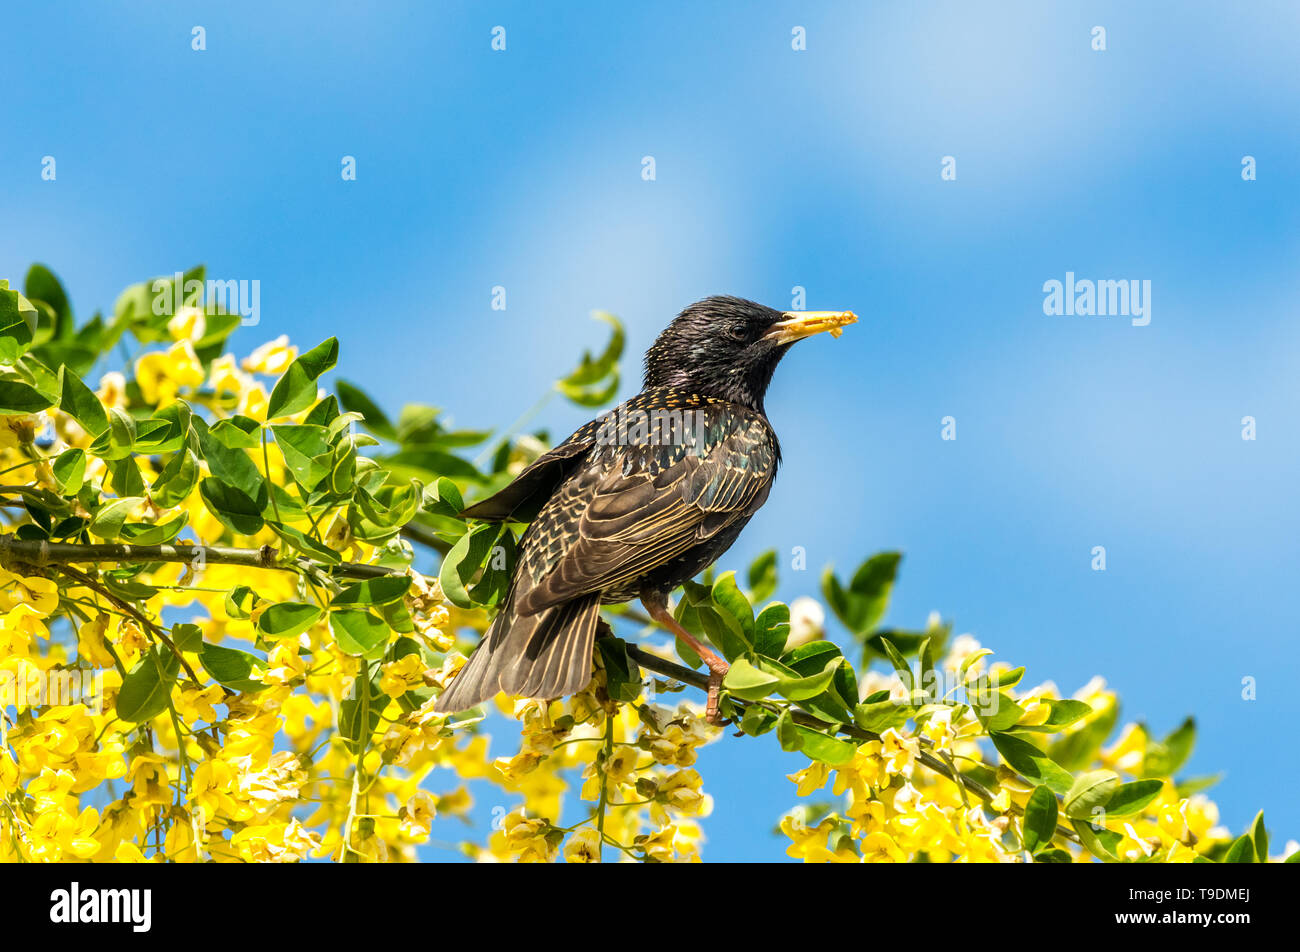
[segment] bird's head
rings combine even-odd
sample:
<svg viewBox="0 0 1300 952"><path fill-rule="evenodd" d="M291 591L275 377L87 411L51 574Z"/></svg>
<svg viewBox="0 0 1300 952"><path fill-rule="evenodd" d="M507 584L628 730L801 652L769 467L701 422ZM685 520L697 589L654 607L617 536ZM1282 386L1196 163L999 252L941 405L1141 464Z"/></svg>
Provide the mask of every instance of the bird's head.
<svg viewBox="0 0 1300 952"><path fill-rule="evenodd" d="M645 387L670 386L721 398L762 411L764 394L778 363L792 344L801 339L827 330L837 337L842 327L858 320L852 312L812 311L782 312L745 299L727 296L709 297L684 309L659 336L645 356Z"/></svg>

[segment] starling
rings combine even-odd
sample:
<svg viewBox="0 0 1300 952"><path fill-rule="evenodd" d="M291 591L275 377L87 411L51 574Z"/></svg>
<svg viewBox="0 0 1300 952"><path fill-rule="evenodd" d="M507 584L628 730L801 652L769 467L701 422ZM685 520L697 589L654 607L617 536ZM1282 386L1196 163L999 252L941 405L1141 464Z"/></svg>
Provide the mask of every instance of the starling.
<svg viewBox="0 0 1300 952"><path fill-rule="evenodd" d="M651 617L693 649L710 669L708 719L717 721L718 691L728 664L679 625L667 608L667 594L714 562L730 546L767 497L780 460L780 446L764 411L764 395L776 366L793 342L828 329L835 336L857 317L851 312L781 312L741 298L716 296L687 307L669 324L646 354L643 391L603 417L590 422L527 467L507 488L465 510L463 515L484 520L532 521L519 541L519 556L502 606L475 652L436 702L438 712L465 711L504 690L509 695L550 699L580 691L589 683L600 605L640 599Z"/></svg>

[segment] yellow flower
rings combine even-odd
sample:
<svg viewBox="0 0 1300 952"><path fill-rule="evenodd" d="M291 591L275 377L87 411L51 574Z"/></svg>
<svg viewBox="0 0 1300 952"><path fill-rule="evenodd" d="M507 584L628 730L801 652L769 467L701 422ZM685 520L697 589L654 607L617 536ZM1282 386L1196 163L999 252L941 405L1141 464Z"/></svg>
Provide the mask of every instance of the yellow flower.
<svg viewBox="0 0 1300 952"><path fill-rule="evenodd" d="M669 824L650 834L642 834L635 837L633 845L643 850L648 859L654 862L665 863L682 861L689 862L698 862L699 858L694 845L684 834L685 830L675 825Z"/></svg>
<svg viewBox="0 0 1300 952"><path fill-rule="evenodd" d="M862 841L862 861L868 863L901 863L907 861L907 856L890 835L883 832L874 832L866 835Z"/></svg>
<svg viewBox="0 0 1300 952"><path fill-rule="evenodd" d="M432 822L437 813L437 802L433 796L425 791L418 791L399 812L401 833L418 842L424 842L430 834Z"/></svg>
<svg viewBox="0 0 1300 952"><path fill-rule="evenodd" d="M952 709L946 707L933 713L925 722L921 729L921 734L931 742L935 750L945 752L950 752L956 735L951 721Z"/></svg>
<svg viewBox="0 0 1300 952"><path fill-rule="evenodd" d="M671 807L683 813L692 814L698 813L705 806L705 798L701 791L701 777L695 769L683 769L675 772L658 785L657 798L663 800Z"/></svg>
<svg viewBox="0 0 1300 952"><path fill-rule="evenodd" d="M1144 759L1148 738L1146 732L1137 724L1128 724L1123 728L1119 737L1111 747L1102 751L1101 760L1104 765L1113 769L1133 773L1138 772Z"/></svg>
<svg viewBox="0 0 1300 952"><path fill-rule="evenodd" d="M13 415L0 416L0 449L12 449L22 445L31 444L42 425L42 415L17 414Z"/></svg>
<svg viewBox="0 0 1300 952"><path fill-rule="evenodd" d="M832 792L837 796L841 795L847 790L851 790L855 799L860 800L868 798L872 789L879 785L885 774L881 756L882 746L880 742L873 740L859 745L852 760L847 764L836 769L836 779ZM801 785L799 793L806 796Z"/></svg>
<svg viewBox="0 0 1300 952"><path fill-rule="evenodd" d="M506 815L502 822L502 832L507 850L515 854L518 862L550 862L556 853L555 838L547 836L552 827L546 820L526 817L520 809Z"/></svg>
<svg viewBox="0 0 1300 952"><path fill-rule="evenodd" d="M40 812L33 822L29 832L29 838L37 858L48 861L70 856L82 860L88 860L100 851L100 845L93 835L99 823L98 811L93 807L86 807L79 815L72 815L58 808Z"/></svg>
<svg viewBox="0 0 1300 952"><path fill-rule="evenodd" d="M110 668L114 666L114 661L108 650L105 635L111 619L109 615L98 615L82 625L78 631L78 651L80 659L96 667L103 668Z"/></svg>
<svg viewBox="0 0 1300 952"><path fill-rule="evenodd" d="M146 404L162 407L171 403L182 388L198 388L204 381L206 375L190 341L186 339L178 341L165 352L154 351L140 357L136 363L136 380Z"/></svg>
<svg viewBox="0 0 1300 952"><path fill-rule="evenodd" d="M537 750L524 750L509 758L505 757L497 758L494 762L494 766L506 783L511 785L518 784L524 776L536 770L547 755Z"/></svg>
<svg viewBox="0 0 1300 952"><path fill-rule="evenodd" d="M384 664L379 686L384 693L394 699L423 684L423 674L426 668L422 658L417 653L411 653L396 661Z"/></svg>
<svg viewBox="0 0 1300 952"><path fill-rule="evenodd" d="M175 314L167 323L167 329L173 340L185 340L196 342L202 339L206 331L206 319L202 309L192 306L185 306L178 309Z"/></svg>
<svg viewBox="0 0 1300 952"><path fill-rule="evenodd" d="M210 367L209 378L209 384L217 394L242 394L246 388L252 385L253 379L239 370L233 355L225 354L213 361Z"/></svg>
<svg viewBox="0 0 1300 952"><path fill-rule="evenodd" d="M568 863L590 863L601 862L601 835L596 829L586 828L576 832L570 836L563 850L564 859Z"/></svg>
<svg viewBox="0 0 1300 952"><path fill-rule="evenodd" d="M815 791L822 788L827 781L829 773L829 767L826 763L819 761L813 761L808 766L797 772L786 777L797 785L797 796L806 797Z"/></svg>
<svg viewBox="0 0 1300 952"><path fill-rule="evenodd" d="M916 739L900 735L896 729L890 728L882 733L881 740L886 773L890 775L900 775L904 777L911 777L916 759L919 752L919 743Z"/></svg>
<svg viewBox="0 0 1300 952"><path fill-rule="evenodd" d="M8 612L20 605L28 607L37 617L46 617L57 608L59 599L57 583L52 579L37 576L23 577L0 569L0 610ZM11 618L6 624L15 624Z"/></svg>
<svg viewBox="0 0 1300 952"><path fill-rule="evenodd" d="M267 667L262 679L266 684L281 685L289 684L304 677L307 669L308 659L300 653L299 647L306 642L307 635L298 638L279 641L268 655Z"/></svg>
<svg viewBox="0 0 1300 952"><path fill-rule="evenodd" d="M123 374L112 370L101 377L99 388L96 395L106 408L125 408L127 403L126 392L126 380Z"/></svg>
<svg viewBox="0 0 1300 952"><path fill-rule="evenodd" d="M225 691L220 685L214 684L201 690L186 683L177 694L175 700L178 715L187 723L206 722L210 724L218 720L215 705L223 702Z"/></svg>
<svg viewBox="0 0 1300 952"><path fill-rule="evenodd" d="M298 352L296 347L289 345L287 335L282 335L260 346L247 358L242 363L245 370L253 373L277 376L283 373L297 356Z"/></svg>
<svg viewBox="0 0 1300 952"><path fill-rule="evenodd" d="M319 835L305 829L296 818L287 823L271 823L246 827L232 836L230 844L244 860L251 862L297 862L313 852L320 845ZM383 842L373 837L361 843L359 851L369 858L382 858Z"/></svg>
<svg viewBox="0 0 1300 952"><path fill-rule="evenodd" d="M806 860L809 855L825 849L826 840L835 825L834 819L829 817L823 820L815 827L806 826L803 809L796 809L782 818L779 829L792 841L786 850L787 855L793 858Z"/></svg>

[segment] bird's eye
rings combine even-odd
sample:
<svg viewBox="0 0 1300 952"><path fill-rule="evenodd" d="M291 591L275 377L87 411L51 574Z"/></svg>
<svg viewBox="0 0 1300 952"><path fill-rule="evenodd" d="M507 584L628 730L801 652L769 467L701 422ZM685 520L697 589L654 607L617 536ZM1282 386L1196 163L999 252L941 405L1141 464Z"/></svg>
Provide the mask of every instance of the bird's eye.
<svg viewBox="0 0 1300 952"><path fill-rule="evenodd" d="M742 323L734 323L727 328L727 333L730 338L737 342L745 342L748 338L748 329L746 325Z"/></svg>

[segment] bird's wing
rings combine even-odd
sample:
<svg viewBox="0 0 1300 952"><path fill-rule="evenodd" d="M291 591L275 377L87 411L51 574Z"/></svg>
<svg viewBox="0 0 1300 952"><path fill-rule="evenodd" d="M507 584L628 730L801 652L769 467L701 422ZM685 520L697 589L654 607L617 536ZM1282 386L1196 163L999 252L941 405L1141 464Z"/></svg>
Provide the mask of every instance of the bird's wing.
<svg viewBox="0 0 1300 952"><path fill-rule="evenodd" d="M777 465L777 447L770 428L761 416L737 408L712 406L695 447L646 445L600 447L558 488L524 536L516 578L517 610L525 615L582 595L613 590L646 574L720 532L736 519L752 514L764 501Z"/></svg>
<svg viewBox="0 0 1300 952"><path fill-rule="evenodd" d="M491 496L465 509L461 516L494 521L514 520L527 521L533 518L554 490L581 462L583 456L594 444L594 427L589 423L571 436L568 440L543 454L529 465L507 486Z"/></svg>

